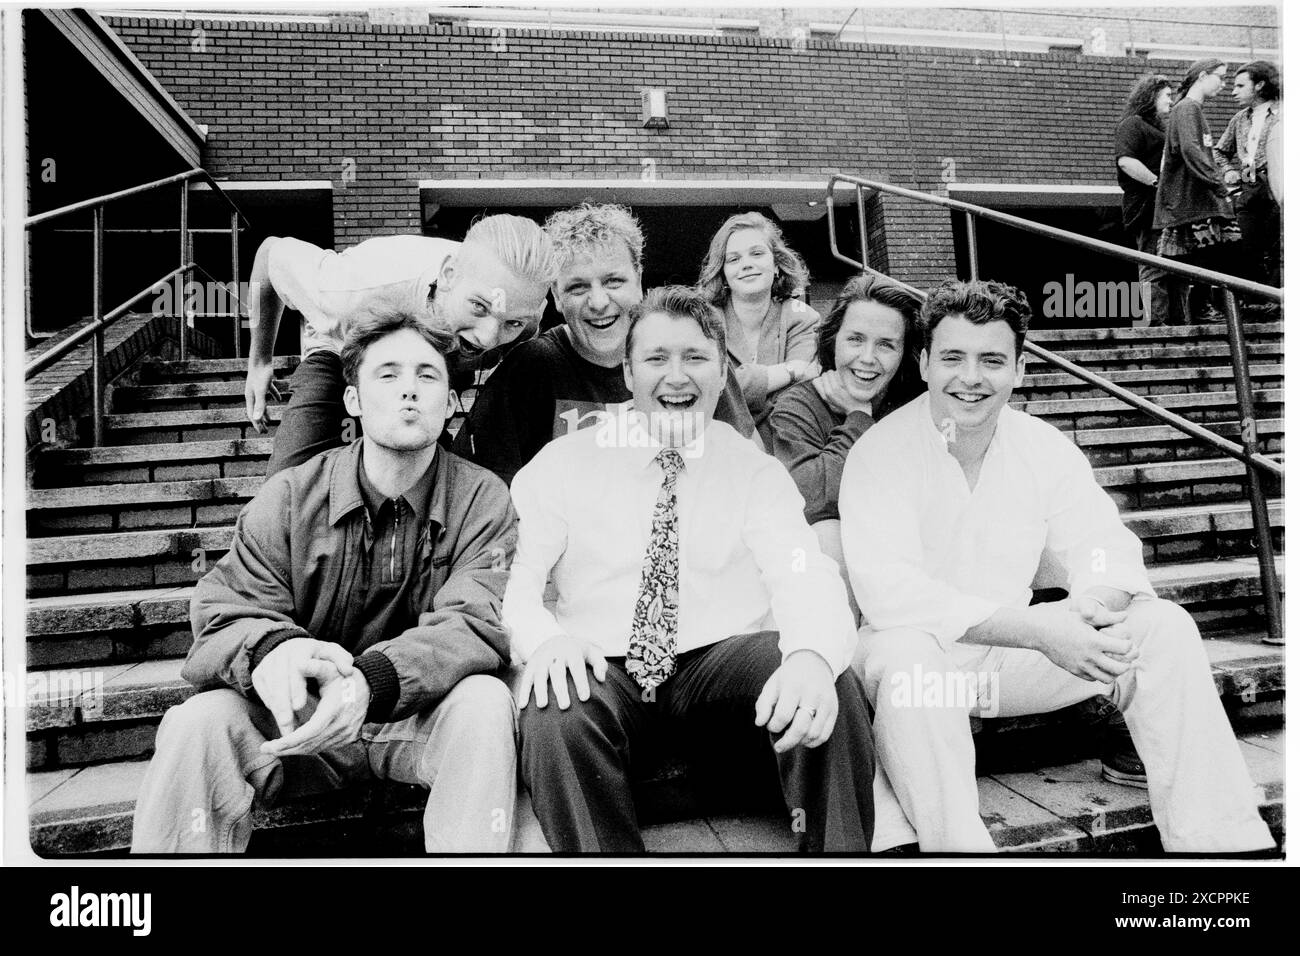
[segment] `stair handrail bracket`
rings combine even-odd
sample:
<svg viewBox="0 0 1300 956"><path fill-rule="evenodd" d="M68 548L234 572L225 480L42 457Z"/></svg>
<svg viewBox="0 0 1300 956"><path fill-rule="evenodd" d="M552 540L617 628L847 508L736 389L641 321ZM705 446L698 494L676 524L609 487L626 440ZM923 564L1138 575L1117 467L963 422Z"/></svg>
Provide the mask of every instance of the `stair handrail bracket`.
<svg viewBox="0 0 1300 956"><path fill-rule="evenodd" d="M89 211L93 218L92 239L92 262L93 284L91 321L27 363L24 370L24 380L28 380L57 363L90 339L93 343L91 363L93 446L100 447L104 440L104 397L106 385L104 363L105 332L134 305L159 287L173 281L181 282L198 267L194 261L189 223L189 187L195 181L204 182L229 208L232 280L237 289L239 278L239 229L249 225L243 213L206 170L196 168L136 186L86 199L26 218L23 232L28 238L33 227L71 215ZM179 239L179 265L109 311L104 312L104 211L109 203L179 185L180 194ZM188 357L188 316L177 315L181 360ZM240 356L241 310L237 299L232 318L235 358ZM27 317L28 334L32 334L30 311Z"/></svg>
<svg viewBox="0 0 1300 956"><path fill-rule="evenodd" d="M1268 505L1263 491L1261 472L1283 477L1283 465L1259 453L1248 351L1236 294L1243 294L1281 304L1284 296L1281 289L1070 232L975 204L847 174L833 173L828 180L826 202L830 251L835 258L866 273L882 274L870 266L865 195L883 193L965 214L966 249L971 278L979 278L976 219L984 219L1138 265L1154 266L1170 274L1225 289L1226 332L1232 364L1241 443L1237 444L1034 343L1025 342L1026 351L1149 416L1245 464L1260 575L1261 588L1268 624L1268 643L1283 643L1284 625ZM839 250L836 232L835 189L838 182L854 186L861 259L856 261ZM924 290L899 282L924 298Z"/></svg>

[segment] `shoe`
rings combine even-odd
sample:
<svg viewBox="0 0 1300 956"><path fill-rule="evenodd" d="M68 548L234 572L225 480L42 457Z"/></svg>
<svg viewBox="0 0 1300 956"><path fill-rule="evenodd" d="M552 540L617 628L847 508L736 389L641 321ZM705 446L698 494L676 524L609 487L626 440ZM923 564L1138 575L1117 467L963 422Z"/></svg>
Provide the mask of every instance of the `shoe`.
<svg viewBox="0 0 1300 956"><path fill-rule="evenodd" d="M1145 768L1134 747L1131 736L1123 724L1111 723L1106 730L1103 745L1102 768L1102 778L1114 784L1142 789L1147 789L1148 785Z"/></svg>
<svg viewBox="0 0 1300 956"><path fill-rule="evenodd" d="M914 857L920 856L919 843L908 843L895 846L873 854L875 856L891 856Z"/></svg>

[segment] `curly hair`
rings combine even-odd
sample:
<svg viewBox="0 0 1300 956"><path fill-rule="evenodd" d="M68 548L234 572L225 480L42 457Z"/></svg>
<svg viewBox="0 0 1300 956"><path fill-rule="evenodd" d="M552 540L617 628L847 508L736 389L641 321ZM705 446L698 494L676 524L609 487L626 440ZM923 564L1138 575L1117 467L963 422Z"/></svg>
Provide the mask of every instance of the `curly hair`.
<svg viewBox="0 0 1300 956"><path fill-rule="evenodd" d="M911 400L924 390L919 371L919 355L922 345L920 314L925 300L920 295L884 275L866 273L850 279L838 295L831 309L817 328L817 357L822 370L835 369L835 349L837 337L849 308L856 302L874 302L892 309L901 315L904 327L903 357L877 413L878 418Z"/></svg>
<svg viewBox="0 0 1300 956"><path fill-rule="evenodd" d="M584 203L575 207L555 212L546 220L544 228L565 267L580 253L591 254L596 247L621 243L627 250L637 274L641 273L645 239L640 224L628 208L622 205Z"/></svg>
<svg viewBox="0 0 1300 956"><path fill-rule="evenodd" d="M1000 321L1006 322L1014 333L1016 357L1020 357L1030 323L1031 311L1026 294L1014 286L990 280L962 281L950 278L929 294L921 313L926 351L931 350L934 330L941 321L950 316L960 316L977 325Z"/></svg>
<svg viewBox="0 0 1300 956"><path fill-rule="evenodd" d="M1164 128L1164 119L1157 114L1156 103L1161 92L1166 89L1173 90L1173 82L1165 75L1148 73L1138 77L1131 88L1124 112L1125 117L1135 115L1160 128Z"/></svg>
<svg viewBox="0 0 1300 956"><path fill-rule="evenodd" d="M776 272L771 294L778 301L802 296L809 283L809 272L801 257L787 244L779 227L761 213L751 212L731 216L714 235L703 263L697 285L712 304L720 308L726 304L731 294L724 275L727 244L732 234L743 229L757 229L762 233L773 254Z"/></svg>
<svg viewBox="0 0 1300 956"><path fill-rule="evenodd" d="M1263 100L1276 101L1281 99L1281 84L1279 71L1273 63L1257 59L1237 69L1234 76L1246 73L1250 78L1251 84L1263 82L1264 86L1259 95Z"/></svg>

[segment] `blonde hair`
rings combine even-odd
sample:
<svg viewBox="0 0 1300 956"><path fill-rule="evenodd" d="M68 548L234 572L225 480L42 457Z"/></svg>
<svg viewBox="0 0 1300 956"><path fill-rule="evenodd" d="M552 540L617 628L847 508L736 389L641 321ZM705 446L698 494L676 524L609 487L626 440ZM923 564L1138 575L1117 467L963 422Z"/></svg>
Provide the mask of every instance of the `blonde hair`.
<svg viewBox="0 0 1300 956"><path fill-rule="evenodd" d="M724 274L727 244L732 234L743 229L755 229L761 232L773 255L776 274L771 293L773 299L779 301L801 297L809 284L809 271L799 254L788 245L779 227L759 212L732 215L714 235L703 263L697 285L713 305L723 308L731 296Z"/></svg>
<svg viewBox="0 0 1300 956"><path fill-rule="evenodd" d="M546 285L552 284L558 276L561 265L559 255L547 234L538 224L528 218L506 214L499 214L482 218L473 223L464 240L465 245L473 244L492 251L511 272L520 278Z"/></svg>
<svg viewBox="0 0 1300 956"><path fill-rule="evenodd" d="M641 226L628 208L617 204L600 204L584 203L578 206L553 213L546 221L545 230L557 249L563 268L579 253L591 253L597 246L622 244L627 250L634 268L640 274L645 241Z"/></svg>

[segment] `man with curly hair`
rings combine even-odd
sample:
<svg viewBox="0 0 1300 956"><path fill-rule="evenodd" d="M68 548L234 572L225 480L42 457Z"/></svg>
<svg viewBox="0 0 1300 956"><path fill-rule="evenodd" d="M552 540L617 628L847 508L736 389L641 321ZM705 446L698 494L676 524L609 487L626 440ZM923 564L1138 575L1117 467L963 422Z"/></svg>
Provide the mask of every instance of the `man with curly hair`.
<svg viewBox="0 0 1300 956"><path fill-rule="evenodd" d="M563 264L551 292L565 323L512 350L478 395L453 447L457 453L495 472L509 483L516 472L554 438L600 424L620 404L632 398L621 371L630 310L642 300L642 260L645 241L640 225L627 208L612 204L584 204L549 216L545 229ZM734 374L730 370L714 416L749 438L755 427Z"/></svg>
<svg viewBox="0 0 1300 956"><path fill-rule="evenodd" d="M951 280L931 294L921 314L926 346L920 360L928 391L874 426L854 446L844 467L840 505L845 559L865 619L858 653L872 705L880 768L876 781L876 851L912 843L929 852L991 852L996 848L981 818L969 715L1010 716L1047 712L1105 694L1122 712L1148 777L1152 813L1167 852L1255 852L1273 847L1240 749L1220 703L1197 626L1182 607L1156 597L1144 568L1141 541L1125 527L1082 452L1055 427L1006 405L1024 375L1029 306L1022 291L996 282ZM1045 550L1064 573L1070 593L1067 600L1030 606L1031 587Z"/></svg>

